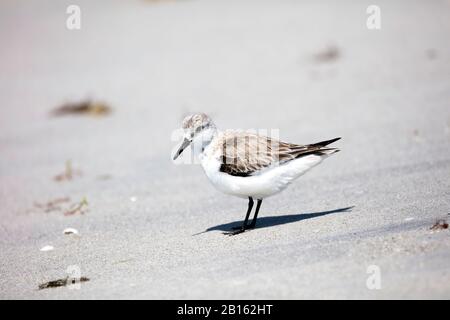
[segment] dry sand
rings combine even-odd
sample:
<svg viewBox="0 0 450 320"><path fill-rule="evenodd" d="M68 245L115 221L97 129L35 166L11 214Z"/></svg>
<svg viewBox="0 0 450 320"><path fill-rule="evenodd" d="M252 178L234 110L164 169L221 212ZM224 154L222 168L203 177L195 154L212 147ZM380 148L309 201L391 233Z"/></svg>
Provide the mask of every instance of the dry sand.
<svg viewBox="0 0 450 320"><path fill-rule="evenodd" d="M366 7L372 3L361 1L206 1L78 1L82 14L81 30L66 30L66 8L72 1L13 1L0 3L0 298L62 299L123 298L450 298L450 230L429 230L438 218L450 220L450 19L450 1L376 1L381 8L382 30L366 29ZM209 113L221 128L254 128L279 129L282 140L304 144L340 136L344 137L337 145L343 150L297 181L281 195L263 201L258 228L233 238L221 234L244 219L246 201L219 193L210 185L199 166L173 164L170 153L178 144L170 137L186 113L199 110ZM112 105L113 113L103 117L77 116L53 117L48 114L61 103L94 98ZM38 290L39 283L66 278L68 268L90 279L75 290L67 287ZM366 285L370 265L379 266L381 289L370 291ZM64 215L65 208L86 198L88 211ZM74 172L72 180L54 181L69 159ZM42 204L58 198L63 199L48 213ZM75 228L79 234L62 234L65 228ZM46 245L54 246L54 250L40 251Z"/></svg>

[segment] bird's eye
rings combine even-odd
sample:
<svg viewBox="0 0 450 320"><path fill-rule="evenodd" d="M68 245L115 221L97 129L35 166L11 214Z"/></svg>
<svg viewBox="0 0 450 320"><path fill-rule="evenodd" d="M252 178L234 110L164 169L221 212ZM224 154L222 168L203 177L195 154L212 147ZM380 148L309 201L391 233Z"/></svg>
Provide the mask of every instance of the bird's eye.
<svg viewBox="0 0 450 320"><path fill-rule="evenodd" d="M202 125L198 127L196 127L195 132L196 133L198 133L207 128L209 127L206 125Z"/></svg>

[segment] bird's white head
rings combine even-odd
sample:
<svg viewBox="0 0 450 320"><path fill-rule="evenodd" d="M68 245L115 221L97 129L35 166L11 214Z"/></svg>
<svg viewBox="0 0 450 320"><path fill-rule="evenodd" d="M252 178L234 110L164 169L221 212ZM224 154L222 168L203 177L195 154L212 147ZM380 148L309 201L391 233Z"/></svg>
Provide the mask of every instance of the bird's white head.
<svg viewBox="0 0 450 320"><path fill-rule="evenodd" d="M217 132L217 128L209 116L203 113L197 113L185 117L182 123L182 127L184 131L184 138L182 144L178 150L175 154L173 159L175 160L189 145L194 144L194 153L198 154L202 152L207 145L211 142Z"/></svg>

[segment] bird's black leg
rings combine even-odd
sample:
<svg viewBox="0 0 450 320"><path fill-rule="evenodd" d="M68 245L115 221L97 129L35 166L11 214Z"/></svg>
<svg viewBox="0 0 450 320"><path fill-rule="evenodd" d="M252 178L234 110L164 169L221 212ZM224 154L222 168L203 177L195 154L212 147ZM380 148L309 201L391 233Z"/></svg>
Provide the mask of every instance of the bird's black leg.
<svg viewBox="0 0 450 320"><path fill-rule="evenodd" d="M262 203L262 199L258 199L257 202L257 204L254 216L250 225L247 226L247 228L254 228L256 224L258 214L260 207Z"/></svg>
<svg viewBox="0 0 450 320"><path fill-rule="evenodd" d="M245 219L241 227L235 231L226 234L231 235L235 235L240 233L245 232L250 214L254 204L253 198L251 197L249 197L248 208Z"/></svg>

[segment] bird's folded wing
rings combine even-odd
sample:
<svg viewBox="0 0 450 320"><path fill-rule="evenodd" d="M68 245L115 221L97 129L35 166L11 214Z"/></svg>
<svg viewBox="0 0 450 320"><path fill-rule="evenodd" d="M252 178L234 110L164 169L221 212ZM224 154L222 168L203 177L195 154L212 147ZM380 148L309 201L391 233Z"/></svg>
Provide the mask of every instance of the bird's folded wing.
<svg viewBox="0 0 450 320"><path fill-rule="evenodd" d="M282 164L294 159L307 155L319 153L331 149L324 149L322 145L299 145L282 142L272 139L268 137L254 134L244 133L235 133L224 136L221 143L222 149L221 158L222 164L220 170L231 175L238 176L248 176L256 174L266 168L276 165Z"/></svg>

